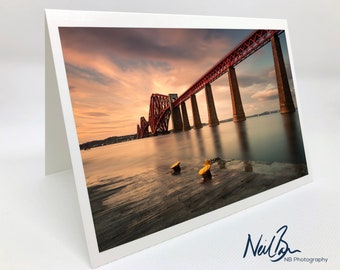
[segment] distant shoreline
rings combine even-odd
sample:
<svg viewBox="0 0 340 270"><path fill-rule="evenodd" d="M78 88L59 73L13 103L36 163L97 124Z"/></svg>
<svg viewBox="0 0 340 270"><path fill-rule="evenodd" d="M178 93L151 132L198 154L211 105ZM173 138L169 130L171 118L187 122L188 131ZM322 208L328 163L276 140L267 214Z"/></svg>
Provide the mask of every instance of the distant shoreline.
<svg viewBox="0 0 340 270"><path fill-rule="evenodd" d="M92 148L94 148L108 145L129 141L138 139L136 134L131 134L129 135L115 136L109 137L105 139L90 141L79 145L81 151L82 150L89 150ZM275 110L273 111L266 111L259 114L256 114L245 117L247 118L259 117L262 116L277 113L279 113L279 110ZM220 123L231 122L233 121L233 118L227 118L229 119L220 120ZM172 133L172 131L167 132L169 133L163 134L158 134L159 136L166 135ZM207 123L203 123L203 126L209 125ZM151 138L154 135L150 135Z"/></svg>

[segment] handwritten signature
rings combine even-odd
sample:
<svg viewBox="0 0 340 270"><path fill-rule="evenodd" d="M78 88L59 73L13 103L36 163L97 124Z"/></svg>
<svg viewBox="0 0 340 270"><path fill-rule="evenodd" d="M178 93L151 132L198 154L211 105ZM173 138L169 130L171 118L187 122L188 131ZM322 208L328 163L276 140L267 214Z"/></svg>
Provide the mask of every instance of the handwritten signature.
<svg viewBox="0 0 340 270"><path fill-rule="evenodd" d="M259 238L255 247L252 241L251 235L249 233L243 256L245 258L249 250L254 257L264 255L268 255L272 262L277 262L284 258L287 253L294 254L292 253L301 252L299 249L293 250L291 249L288 244L283 238L288 229L286 224L276 231L276 234L272 238L269 245L266 244L267 240L262 240L263 235L261 234L260 238Z"/></svg>

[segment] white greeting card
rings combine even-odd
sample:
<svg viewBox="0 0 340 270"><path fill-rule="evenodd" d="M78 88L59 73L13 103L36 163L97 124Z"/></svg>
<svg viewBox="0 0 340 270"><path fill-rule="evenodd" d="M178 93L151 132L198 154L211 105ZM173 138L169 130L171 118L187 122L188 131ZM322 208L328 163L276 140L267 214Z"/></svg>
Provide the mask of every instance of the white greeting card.
<svg viewBox="0 0 340 270"><path fill-rule="evenodd" d="M295 79L286 20L279 20L155 14L46 10L46 174L72 168L74 174L91 263L95 267L174 237L291 190L311 181L308 168L299 115L300 103Z"/></svg>

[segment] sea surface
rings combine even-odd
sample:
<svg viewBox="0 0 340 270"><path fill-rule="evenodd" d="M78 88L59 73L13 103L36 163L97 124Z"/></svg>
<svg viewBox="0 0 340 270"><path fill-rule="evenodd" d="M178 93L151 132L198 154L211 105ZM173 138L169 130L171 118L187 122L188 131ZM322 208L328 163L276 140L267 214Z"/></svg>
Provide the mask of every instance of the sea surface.
<svg viewBox="0 0 340 270"><path fill-rule="evenodd" d="M158 169L165 171L171 171L170 166L177 161L181 161L181 166L201 164L206 160L218 157L226 160L233 159L266 162L278 162L300 164L306 164L305 154L298 113L297 112L290 114L283 114L277 113L249 118L245 121L240 123L226 122L214 127L205 126L201 129L192 129L188 131L130 141L121 143L104 146L81 152L82 156L86 179L88 186L93 186L101 182L114 177L125 178L151 170Z"/></svg>

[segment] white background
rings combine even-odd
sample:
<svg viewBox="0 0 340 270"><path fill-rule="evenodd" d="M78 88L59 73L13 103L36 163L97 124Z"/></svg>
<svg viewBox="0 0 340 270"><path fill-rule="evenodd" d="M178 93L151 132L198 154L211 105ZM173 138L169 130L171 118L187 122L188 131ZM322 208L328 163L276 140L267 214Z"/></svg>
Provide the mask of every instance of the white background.
<svg viewBox="0 0 340 270"><path fill-rule="evenodd" d="M72 172L65 172L48 177L44 176L44 8L187 14L287 19L288 23L296 78L296 87L300 95L300 113L310 170L313 175L314 182L276 198L189 233L104 266L99 269L340 269L340 177L339 166L340 110L339 75L340 69L339 48L340 2L336 0L310 1L287 0L283 1L231 1L227 0L191 1L178 0L166 1L142 1L116 0L86 1L82 0L36 1L1 0L0 5L0 85L1 89L0 104L0 269L90 269L86 246ZM270 262L268 257L242 258L248 233L255 238L262 234L269 239L279 227L289 225L285 238L293 249L297 248L303 250L299 257L328 257L328 263L306 263Z"/></svg>

